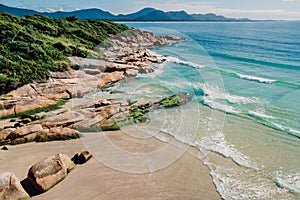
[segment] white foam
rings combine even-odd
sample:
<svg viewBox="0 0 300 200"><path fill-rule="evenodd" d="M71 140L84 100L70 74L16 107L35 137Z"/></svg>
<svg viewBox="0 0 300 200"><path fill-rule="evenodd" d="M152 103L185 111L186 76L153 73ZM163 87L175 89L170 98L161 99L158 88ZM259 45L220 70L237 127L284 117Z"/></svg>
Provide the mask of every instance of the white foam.
<svg viewBox="0 0 300 200"><path fill-rule="evenodd" d="M235 74L240 78L253 81L257 81L261 83L272 83L277 81L275 80L269 79L258 77L247 75L245 75L237 73Z"/></svg>
<svg viewBox="0 0 300 200"><path fill-rule="evenodd" d="M258 165L254 162L251 161L248 157L241 153L232 145L227 143L227 142L224 137L224 134L220 132L217 133L208 137L203 137L200 143L198 141L197 145L206 150L208 150L219 154L227 158L229 158L239 165L257 170L259 169Z"/></svg>
<svg viewBox="0 0 300 200"><path fill-rule="evenodd" d="M290 134L295 136L299 138L300 138L300 131L294 129L289 127L284 126L280 124L273 122L271 122L272 124L273 125L277 128L283 131L290 133Z"/></svg>
<svg viewBox="0 0 300 200"><path fill-rule="evenodd" d="M187 87L197 89L202 89L202 85L204 84L198 83L193 82L185 81L185 79L182 80L176 81L177 82L165 81L161 81L162 84L183 89Z"/></svg>
<svg viewBox="0 0 300 200"><path fill-rule="evenodd" d="M239 113L239 111L231 106L219 103L214 101L207 97L203 97L203 103L208 106L212 108L213 109L228 113Z"/></svg>
<svg viewBox="0 0 300 200"><path fill-rule="evenodd" d="M254 111L249 111L248 113L254 116L255 116L267 119L274 119L274 117L272 116L266 115L264 110L262 109L258 109Z"/></svg>
<svg viewBox="0 0 300 200"><path fill-rule="evenodd" d="M246 170L235 168L229 168L217 166L213 164L209 163L204 163L208 165L211 170L211 176L213 177L213 181L217 188L217 190L224 200L251 200L270 199L279 200L283 199L287 200L294 199L294 198L287 190L276 187L276 186L267 176L260 172L250 170Z"/></svg>
<svg viewBox="0 0 300 200"><path fill-rule="evenodd" d="M212 86L207 84L203 84L202 87L203 91L210 99L214 100L219 99L223 99L228 101L231 103L241 104L256 103L258 102L258 98L249 98L241 96L233 95L229 94L225 92L217 86Z"/></svg>
<svg viewBox="0 0 300 200"><path fill-rule="evenodd" d="M290 191L300 194L300 173L291 174L287 175L283 175L279 172L276 176L274 181L278 186L289 190Z"/></svg>
<svg viewBox="0 0 300 200"><path fill-rule="evenodd" d="M181 64L189 66L196 68L204 68L205 66L198 64L188 61L181 60L175 57L169 56L165 56L167 57L163 57L165 58L167 62L171 62L179 64Z"/></svg>

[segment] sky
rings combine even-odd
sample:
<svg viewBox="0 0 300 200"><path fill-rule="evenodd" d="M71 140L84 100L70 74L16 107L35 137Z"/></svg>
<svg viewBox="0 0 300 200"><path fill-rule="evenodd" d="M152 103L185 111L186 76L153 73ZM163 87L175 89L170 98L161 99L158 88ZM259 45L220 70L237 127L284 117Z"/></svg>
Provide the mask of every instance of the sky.
<svg viewBox="0 0 300 200"><path fill-rule="evenodd" d="M114 14L124 14L131 13L146 7L151 7L166 11L175 11L184 10L190 14L197 13L213 13L226 16L227 17L244 18L257 19L275 19L296 20L300 20L300 0L167 0L169 1L161 0L50 0L0 0L0 3L9 6L31 9L41 11L67 11L90 8L99 8L110 12Z"/></svg>

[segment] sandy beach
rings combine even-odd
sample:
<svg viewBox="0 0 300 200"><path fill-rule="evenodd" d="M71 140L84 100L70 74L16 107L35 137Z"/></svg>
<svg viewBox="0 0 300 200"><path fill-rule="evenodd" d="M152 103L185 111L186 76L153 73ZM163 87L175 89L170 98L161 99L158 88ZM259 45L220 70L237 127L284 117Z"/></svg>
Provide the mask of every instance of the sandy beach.
<svg viewBox="0 0 300 200"><path fill-rule="evenodd" d="M102 163L104 157L97 157L98 153L91 150L95 156L84 165L77 165L75 169L60 183L46 193L33 197L34 200L51 199L59 199L63 200L72 199L172 199L220 199L219 193L217 193L208 169L201 161L192 155L193 149L189 148L175 161L166 167L153 172L139 173L130 173L114 169L107 165L107 159ZM71 157L76 153L92 146L87 142L99 142L98 137L109 139L114 146L138 156L140 152L154 152L164 148L165 145L171 145L160 141L152 137L145 138L143 134L137 131L128 133L133 130L129 128L124 131L120 131L96 133L84 133L83 138L75 140L65 141L58 141L43 143L30 143L14 146L8 146L9 151L0 151L0 167L1 172L11 172L15 174L20 181L25 179L29 168L35 163L45 158L58 153L65 153ZM122 155L113 151L108 152L104 144L105 158L110 158L111 161L120 162L121 170L124 165ZM127 168L130 172L130 166L136 165L128 158ZM101 143L95 148L101 150ZM173 144L171 148L177 149Z"/></svg>

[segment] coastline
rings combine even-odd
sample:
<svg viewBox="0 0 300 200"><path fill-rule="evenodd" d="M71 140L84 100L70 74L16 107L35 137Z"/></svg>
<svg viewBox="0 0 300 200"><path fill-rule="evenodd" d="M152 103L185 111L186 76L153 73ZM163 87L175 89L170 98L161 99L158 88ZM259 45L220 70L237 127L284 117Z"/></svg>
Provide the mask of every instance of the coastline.
<svg viewBox="0 0 300 200"><path fill-rule="evenodd" d="M77 68L73 71L51 73L52 78L46 83L31 83L7 95L1 95L0 116L11 113L3 118L16 117L0 121L0 164L8 171L15 173L21 182L31 165L56 153L67 153L69 157L83 150L89 150L94 158L84 165L78 165L66 179L47 192L32 199L60 198L67 199L71 197L98 199L102 197L107 199L134 198L159 199L215 199L210 196L212 191L217 192L218 199L260 199L298 199L300 175L297 170L299 165L298 120L292 116L299 116L298 110L290 99L297 99L298 85L297 72L293 77L285 69L289 67L297 69L297 65L252 59L246 59L242 56L231 57L241 62L262 66L270 76L242 71L224 56L220 62L225 69L212 71L199 67L202 73L207 71L220 74L229 90L222 91L206 82L210 76L204 75L205 86L190 76L200 65L193 61L193 55L198 53L187 44L177 45L180 38L174 38L174 45L168 45L167 36L156 37L150 32L142 32L142 39L149 38L148 42L132 40L133 45L128 44L127 33L121 37L114 37L107 45L113 44L107 60L99 62L93 58L67 57ZM181 106L176 100L182 91L197 90L195 104L188 104L178 108L183 112L176 112L177 108L151 112L155 105L171 104ZM155 87L149 83L148 76L152 78L151 82L167 84L168 89L173 89L177 95L162 99L166 94L160 91L154 91ZM170 52L175 48L182 52L177 55L194 62L173 62L163 56L164 52ZM164 168L157 170L156 161L165 162L173 159L178 148L185 153ZM223 123L211 123L210 112L227 116ZM121 150L131 153L132 157L122 155L108 149L109 142ZM175 146L165 154L161 154L152 160L151 152L162 151L164 146ZM148 126L149 135L126 129L134 126L142 128ZM201 37L197 31L206 30L197 28L195 23L185 26L191 29L195 37ZM139 95L147 95L147 90L153 93L145 101L139 102ZM161 46L166 49L156 53L146 49ZM158 132L153 131L161 122L168 127ZM221 33L216 40L216 47L223 47L217 42L226 40ZM165 62L164 68L159 76L151 76L161 69L157 66ZM199 125L181 114L186 112L191 119L201 119ZM269 67L284 68L277 73L269 72ZM179 81L181 76L186 75L192 83ZM184 122L181 130L177 128L179 116ZM193 142L188 142L193 130L197 130ZM108 142L96 143L102 138L107 136ZM184 73L179 75L172 73L174 68ZM51 143L48 141L74 139L69 141ZM198 117L194 111L198 106L201 111ZM288 79L282 80L281 76L286 73ZM198 23L199 27L213 27ZM130 160L135 157L143 162ZM107 132L103 130L119 130L115 132ZM217 25L215 31L208 32L219 33ZM243 86L247 90L242 90L237 86ZM133 172L140 167L143 171ZM226 47L227 52L235 52ZM225 71L234 68L232 73ZM143 152L147 155L134 155ZM168 130L171 138L176 140L169 140ZM17 156L18 162L12 161ZM133 51L135 47L143 48ZM184 29L178 25L179 31ZM147 122L144 124L135 124L140 122ZM109 160L113 165L105 163ZM222 124L219 130L214 130ZM117 171L118 167L125 169ZM197 128L190 128L197 124ZM46 90L49 85L52 89ZM92 147L97 147L95 152ZM162 142L167 141L173 144ZM146 85L150 87L140 87Z"/></svg>
<svg viewBox="0 0 300 200"><path fill-rule="evenodd" d="M43 84L34 83L26 85L10 93L10 96L3 100L3 105L12 104L12 109L8 110L4 109L2 115L9 113L13 114L16 110L20 113L34 110L36 106L41 107L52 104L59 99L65 99L64 106L37 114L46 114L46 120L39 117L23 124L24 118L20 121L6 119L0 123L2 128L0 136L8 147L8 151L0 151L1 158L0 163L1 167L0 173L11 172L22 182L26 177L29 167L45 158L58 153L63 153L71 156L87 148L82 143L87 134L107 135L112 141L133 152L144 152L145 140L129 137L121 130L112 132L90 133L80 133L75 130L83 125L88 129L95 123L114 115L116 106L126 114L131 102L117 102L106 100L91 102L74 106L72 101L73 97L81 99L95 87L102 89L125 78L135 77L137 74L150 73L154 71L151 65L163 63L147 51L144 47L162 46L168 45L170 41L176 42L182 39L174 36L156 37L150 32L138 31L148 42L142 44L142 50L136 40L126 44L127 39L121 36L113 38L109 41L114 45L112 52L108 52L110 61L97 61L93 59L84 59L76 57L69 58L71 62L84 68L80 71L72 71L53 73L51 80ZM208 167L199 159L192 155L193 147L188 147L187 151L175 161L166 167L156 171L137 174L116 170L99 162L95 157L85 165L80 165L63 181L50 190L37 196L33 196L32 199L70 199L70 197L78 199L100 199L130 199L134 198L151 199L220 199L212 180ZM157 146L171 145L152 137L148 138L147 143L153 151L157 151ZM93 119L87 118L91 114L87 109L93 104L96 108L106 108L96 110L101 114ZM109 151L108 155L115 163L120 157ZM40 135L46 136L42 143L38 143ZM53 140L72 139L67 141L49 141ZM133 131L133 135L141 135L141 133ZM34 103L42 100L42 105ZM38 132L33 131L32 127L37 128ZM137 51L132 51L137 47L141 49ZM30 103L23 101L26 97ZM127 164L120 161L119 165ZM48 86L53 89L47 91ZM84 137L78 140L79 135ZM20 129L15 124L20 124ZM114 124L108 126L114 128ZM36 116L27 115L32 118ZM49 98L52 101L46 102ZM15 104L15 100L20 103ZM83 117L84 112L87 116ZM11 133L14 137L10 138ZM96 152L91 151L92 155ZM77 87L73 88L75 83Z"/></svg>
<svg viewBox="0 0 300 200"><path fill-rule="evenodd" d="M68 199L76 197L75 199L116 199L120 198L125 199L131 199L135 198L144 199L221 199L212 181L212 177L210 176L208 167L203 164L201 160L192 155L194 150L191 146L179 159L167 167L151 173L144 173L140 174L130 173L114 170L98 161L94 156L87 164L77 166L75 170L70 173L66 179L49 191L38 196L34 196L32 200L47 199ZM29 143L15 146L11 146L7 152L1 152L2 156L0 161L1 171L9 171L14 172L20 181L26 178L27 171L30 165L48 156L61 152L71 156L76 152L83 150L85 147L80 139L67 141L58 141L43 143ZM133 152L137 152L144 151L145 140L134 137L131 134L140 135L138 132L131 132L130 137L120 129L120 131L97 133L95 134L105 135L120 148ZM153 149L165 145L165 143L153 137L147 138L147 145ZM118 155L113 153L108 156L112 159L117 159ZM16 157L12 162L11 157ZM88 135L94 133L84 133ZM18 157L13 156L18 153Z"/></svg>

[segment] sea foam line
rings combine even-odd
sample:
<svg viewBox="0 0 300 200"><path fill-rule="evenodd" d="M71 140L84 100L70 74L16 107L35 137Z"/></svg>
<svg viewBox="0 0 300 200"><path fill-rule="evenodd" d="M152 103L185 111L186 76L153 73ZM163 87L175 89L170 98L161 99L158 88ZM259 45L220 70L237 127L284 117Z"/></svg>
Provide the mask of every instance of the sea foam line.
<svg viewBox="0 0 300 200"><path fill-rule="evenodd" d="M279 187L287 189L290 191L300 194L300 173L296 173L288 175L285 175L285 176L279 173L275 176L274 182L279 186Z"/></svg>
<svg viewBox="0 0 300 200"><path fill-rule="evenodd" d="M275 85L287 87L300 89L300 85L296 83L292 83L278 80L260 77L249 75L247 75L235 72L232 72L220 69L209 67L194 63L189 61L185 61L171 56L163 56L156 54L154 55L156 55L162 59L164 59L168 62L171 62L179 64L185 65L196 68L203 69L217 73L219 73L226 76L229 76L255 82L267 84L273 84Z"/></svg>
<svg viewBox="0 0 300 200"><path fill-rule="evenodd" d="M184 65L190 66L196 68L204 68L205 66L188 61L185 61L172 56L165 56L164 59L166 59L167 62L171 62Z"/></svg>
<svg viewBox="0 0 300 200"><path fill-rule="evenodd" d="M236 74L239 78L252 81L256 81L262 83L270 83L268 84L275 82L276 82L276 80L264 78L253 76L247 75L236 73Z"/></svg>
<svg viewBox="0 0 300 200"><path fill-rule="evenodd" d="M225 139L224 134L220 132L217 133L208 137L206 137L202 138L201 142L197 144L200 148L217 153L227 158L229 158L237 164L245 167L257 170L259 170L259 169L258 165L254 162L251 161L248 157L241 153L232 145L227 143Z"/></svg>

